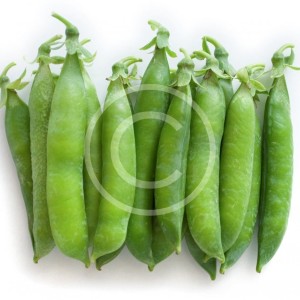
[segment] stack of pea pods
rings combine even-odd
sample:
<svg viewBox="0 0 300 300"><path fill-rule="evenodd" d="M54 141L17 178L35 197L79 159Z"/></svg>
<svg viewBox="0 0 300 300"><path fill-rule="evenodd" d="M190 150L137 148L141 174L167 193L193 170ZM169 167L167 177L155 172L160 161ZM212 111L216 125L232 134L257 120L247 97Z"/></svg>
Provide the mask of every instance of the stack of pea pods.
<svg viewBox="0 0 300 300"><path fill-rule="evenodd" d="M125 244L136 259L147 265L150 270L173 253L180 253L183 238L193 259L215 280L218 263L222 274L235 263L250 244L258 222L258 238L257 273L275 255L287 227L292 185L293 145L289 98L284 73L286 67L297 69L292 65L294 57L293 45L285 44L272 57L273 68L267 72L262 64L249 65L236 72L228 62L228 53L220 43L210 37L203 37L203 49L189 54L182 48L183 57L175 71L169 69L167 56L177 57L169 47L169 31L154 20L148 23L157 34L142 50L154 48L153 55L139 85L132 85L138 81L136 64L142 60L134 57L126 57L113 65L104 107L102 111L95 87L86 69L86 63L92 62L94 57L85 47L87 40L79 41L78 28L56 13L52 15L66 26L65 41L61 42L62 36L55 36L40 46L36 60L38 66L31 88L28 105L16 93L28 84L22 81L26 72L14 81L10 81L7 73L14 63L8 65L0 76L1 92L1 106L6 106L5 121L6 135L18 175L27 212L28 224L36 263L56 246L65 255L83 262L87 268L93 262L99 270L120 254ZM262 130L254 102L259 101L259 93L267 96ZM66 49L66 57L52 56L51 51L64 45ZM63 64L59 75L52 74L50 64ZM273 80L268 90L259 80L268 76ZM206 60L203 69L195 70L194 60ZM234 93L232 82L235 78L241 83ZM286 48L291 52L285 56ZM209 50L214 46L214 54Z"/></svg>

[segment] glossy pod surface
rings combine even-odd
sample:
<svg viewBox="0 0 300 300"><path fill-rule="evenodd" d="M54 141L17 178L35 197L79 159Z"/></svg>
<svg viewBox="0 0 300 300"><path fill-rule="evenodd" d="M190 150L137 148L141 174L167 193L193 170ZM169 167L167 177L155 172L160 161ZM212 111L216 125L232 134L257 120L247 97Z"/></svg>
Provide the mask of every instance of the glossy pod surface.
<svg viewBox="0 0 300 300"><path fill-rule="evenodd" d="M32 163L33 193L33 207L34 215L33 232L35 239L35 255L34 259L36 263L42 257L46 255L54 248L55 244L52 235L49 219L47 203L46 183L47 171L47 141L48 125L51 106L55 85L52 73L48 64L41 62L34 79L30 94L29 102L30 122L31 155Z"/></svg>
<svg viewBox="0 0 300 300"><path fill-rule="evenodd" d="M231 248L237 239L242 228L246 214L248 206L251 189L255 137L255 112L253 100L248 87L242 83L232 100L227 111L224 133L221 152L220 175L220 214L222 233L222 243L224 252Z"/></svg>
<svg viewBox="0 0 300 300"><path fill-rule="evenodd" d="M126 238L128 223L135 196L135 183L131 184L126 177L122 176L119 169L115 164L116 158L114 155L118 155L120 161L124 168L132 178L135 178L136 172L136 157L134 133L132 115L130 105L121 79L119 78L110 82L102 116L102 157L103 161L102 166L102 186L109 196L114 198L117 203L112 203L110 199L102 195L100 200L98 222L94 240L92 259L95 260L99 257L118 250L124 243ZM129 125L119 141L115 138L118 129L127 125ZM117 149L117 152L112 153L112 149ZM122 204L126 206L124 210Z"/></svg>
<svg viewBox="0 0 300 300"><path fill-rule="evenodd" d="M47 169L47 198L51 229L56 244L61 251L66 255L77 259L89 266L88 250L88 233L84 202L83 181L83 169L85 136L87 120L86 116L87 108L84 82L81 71L79 59L77 54L67 54L60 76L57 82L53 98L49 122L47 152L48 156Z"/></svg>
<svg viewBox="0 0 300 300"><path fill-rule="evenodd" d="M167 116L177 121L180 128L176 130L171 124L165 122L162 130L158 147L156 174L155 178L157 182L163 181L175 171L180 172L179 178L166 186L155 189L155 207L163 212L163 209L170 210L166 213L162 213L157 216L158 221L164 233L177 250L175 251L180 252L181 248L181 240L182 226L184 211L185 185L186 179L186 165L190 134L191 107L192 103L190 85L177 88L178 95L172 97Z"/></svg>
<svg viewBox="0 0 300 300"><path fill-rule="evenodd" d="M276 252L283 238L287 225L290 206L293 166L293 149L292 126L290 115L290 108L288 92L284 75L275 79L269 96L266 103L263 132L263 161L262 186L258 242L258 254L257 271L261 272L262 267L269 262Z"/></svg>
<svg viewBox="0 0 300 300"><path fill-rule="evenodd" d="M211 280L215 280L216 276L216 259L211 259L206 262L204 262L206 258L206 253L201 250L193 238L189 230L187 230L185 234L185 240L188 247L190 253L195 260L209 275L211 279Z"/></svg>
<svg viewBox="0 0 300 300"><path fill-rule="evenodd" d="M88 158L94 173L98 182L102 181L101 180L101 112L100 103L97 94L96 89L87 72L82 65L82 73L85 87L86 91L87 113L87 129L88 131L92 121L93 121L93 130L91 136L90 144L85 146L85 162L87 158ZM94 185L87 169L86 162L84 168L84 186L85 208L86 212L88 229L89 239L89 244L92 244L96 229L98 221L98 213L100 197L100 193ZM95 116L100 116L96 121Z"/></svg>
<svg viewBox="0 0 300 300"><path fill-rule="evenodd" d="M170 83L170 76L169 67L166 54L164 49L156 49L153 57L142 79L141 85L148 84L152 84L157 85L155 90L140 90L137 96L137 100L135 106L135 114L140 113L145 113L151 116L151 112L166 114L169 103L169 94L162 90L159 90L159 86L163 88L167 87ZM150 182L155 180L155 173L157 150L160 135L163 124L163 119L149 118L135 122L134 127L135 133L136 147L137 179ZM132 214L129 223L127 239L127 245L131 253L139 260L151 266L154 264L152 254L152 216L148 216ZM145 210L150 210L154 208L154 189L149 188L137 187L135 196L134 207Z"/></svg>
<svg viewBox="0 0 300 300"><path fill-rule="evenodd" d="M253 237L253 235L257 218L257 214L259 205L260 193L261 171L261 146L262 142L260 122L256 116L255 139L255 144L253 166L253 170L251 190L247 211L243 226L237 240L229 250L225 254L225 263L221 265L220 273L223 273L234 264L235 264L250 244Z"/></svg>
<svg viewBox="0 0 300 300"><path fill-rule="evenodd" d="M234 94L232 83L232 80L228 79L219 78L219 84L222 89L222 90L224 94L225 99L226 107L229 107L229 104Z"/></svg>
<svg viewBox="0 0 300 300"><path fill-rule="evenodd" d="M34 248L33 227L33 198L32 191L33 187L32 178L31 157L30 146L30 134L29 111L28 107L19 97L16 92L12 90L8 90L7 95L5 119L5 127L7 139L10 149L16 168L27 213L28 225L33 246Z"/></svg>
<svg viewBox="0 0 300 300"><path fill-rule="evenodd" d="M221 140L223 134L226 106L223 92L219 85L217 76L213 73L209 71L196 91L195 99L195 103L205 117L205 121L196 109L192 111L191 135L188 159L186 196L188 196L195 192L206 174L207 170L211 170L207 181L205 185L186 206L186 213L191 235L201 250L207 254L207 258L213 257L223 261L224 257L221 239L221 232L219 208L219 161ZM207 121L211 127L213 136L213 145L209 136L210 131L207 131ZM213 158L212 165L208 165L208 162L212 152Z"/></svg>

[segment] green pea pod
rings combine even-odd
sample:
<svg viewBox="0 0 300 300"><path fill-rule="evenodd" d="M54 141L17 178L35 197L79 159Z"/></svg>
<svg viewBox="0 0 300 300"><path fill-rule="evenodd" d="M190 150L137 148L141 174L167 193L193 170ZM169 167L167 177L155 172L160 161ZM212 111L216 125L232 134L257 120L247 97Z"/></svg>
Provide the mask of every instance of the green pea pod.
<svg viewBox="0 0 300 300"><path fill-rule="evenodd" d="M33 198L32 191L33 187L32 178L31 155L30 148L30 119L28 106L21 100L16 91L21 89L27 85L27 83L21 81L25 75L25 71L20 78L15 81L10 83L8 78L6 75L9 69L15 65L14 63L10 63L4 70L0 76L1 98L0 108L4 105L6 106L5 119L5 127L7 140L16 168L27 213L27 218L29 231L32 243L33 249L35 252L35 244L33 234L33 222L34 218L33 213Z"/></svg>
<svg viewBox="0 0 300 300"><path fill-rule="evenodd" d="M92 245L98 221L98 213L100 197L100 193L95 186L90 176L88 168L91 167L96 177L95 179L99 182L101 181L101 109L95 86L82 63L82 73L86 91L87 113L87 129L92 131L89 144L86 143L85 150L85 161L83 177L84 179L84 187L85 207L87 220L89 239L89 244Z"/></svg>
<svg viewBox="0 0 300 300"><path fill-rule="evenodd" d="M66 26L66 39L67 53L60 76L57 82L53 97L49 121L47 147L47 198L50 224L54 240L58 248L66 255L84 262L86 266L89 266L88 246L88 232L84 201L83 176L83 171L85 136L87 124L87 111L86 92L81 69L81 60L78 55L82 52L81 46L78 40L79 34L77 28L57 14L53 14L54 17L63 22Z"/></svg>
<svg viewBox="0 0 300 300"><path fill-rule="evenodd" d="M154 192L153 188L154 184L157 148L165 114L168 108L169 102L169 96L165 89L170 85L170 72L166 53L173 54L168 48L168 44L169 32L159 24L152 21L148 21L152 28L158 30L156 37L147 45L142 49L147 49L152 46L155 46L154 55L146 70L141 83L141 87L138 93L135 108L135 117L142 117L142 120L136 121L134 127L136 140L137 178L141 184L137 186L135 196L134 207L143 211L152 210L154 206ZM155 265L152 254L152 224L153 218L151 215L139 214L134 213L131 216L128 228L127 241L128 250L139 260L148 265L150 269Z"/></svg>
<svg viewBox="0 0 300 300"><path fill-rule="evenodd" d="M196 89L194 101L195 108L192 113L191 130L191 135L188 158L187 173L186 194L188 198L186 209L187 218L190 232L198 246L207 255L206 259L215 258L223 262L224 260L224 255L222 247L219 207L219 161L221 141L223 135L226 107L224 95L219 83L214 65L219 65L215 58L205 52L198 52L195 52L198 58L200 55L207 58L206 72L200 86ZM202 180L206 180L204 186L200 189Z"/></svg>
<svg viewBox="0 0 300 300"><path fill-rule="evenodd" d="M216 279L216 259L210 259L209 261L205 262L204 262L206 258L206 253L201 250L193 238L189 230L190 229L188 229L185 234L185 240L188 247L190 253L196 261L209 275L212 281Z"/></svg>
<svg viewBox="0 0 300 300"><path fill-rule="evenodd" d="M55 85L54 79L49 66L51 62L55 63L55 59L50 59L51 46L57 42L63 36L55 36L40 46L38 56L36 60L39 64L32 86L29 99L30 127L31 158L32 162L33 194L33 211L34 215L33 230L35 245L35 252L34 261L37 263L39 259L46 255L54 248L55 244L52 235L49 219L47 203L46 183L47 171L47 139L48 125L51 106Z"/></svg>
<svg viewBox="0 0 300 300"><path fill-rule="evenodd" d="M251 190L248 207L243 226L237 240L229 250L225 254L225 262L221 266L220 271L223 275L226 270L236 263L237 261L248 247L250 245L253 235L256 222L259 203L260 184L261 176L261 130L259 120L256 116L255 133L255 144L253 166L252 182L251 186Z"/></svg>
<svg viewBox="0 0 300 300"><path fill-rule="evenodd" d="M159 223L157 217L154 217L153 224L153 230L152 251L154 263L153 269L149 267L149 271L153 271L154 267L174 253L175 249L174 245L170 241L166 236ZM185 219L186 218L183 219L181 237L183 238L187 229L187 223Z"/></svg>
<svg viewBox="0 0 300 300"><path fill-rule="evenodd" d="M111 77L102 117L102 157L103 161L102 170L102 186L105 191L101 196L97 229L95 234L93 252L91 257L93 261L105 255L116 251L124 244L126 237L129 219L134 200L135 192L136 166L136 156L134 132L132 114L129 102L124 87L128 80L128 66L136 62L142 60L128 57L113 65L113 73Z"/></svg>
<svg viewBox="0 0 300 300"><path fill-rule="evenodd" d="M154 217L152 223L153 221L153 226L152 233L153 231L152 246L152 252L154 264L152 267L150 266L147 268L151 271L153 271L154 267L161 262L171 255L175 250L174 244L171 243L162 229L160 225L157 217Z"/></svg>
<svg viewBox="0 0 300 300"><path fill-rule="evenodd" d="M234 94L233 89L232 83L231 80L227 79L220 78L219 80L219 84L221 88L223 91L225 99L226 105L226 107L228 107L231 100Z"/></svg>
<svg viewBox="0 0 300 300"><path fill-rule="evenodd" d="M234 93L233 90L232 81L232 77L235 73L235 71L228 61L228 57L229 55L225 48L218 42L214 39L208 36L204 36L203 39L203 49L208 53L210 53L210 51L207 44L208 43L212 44L215 48L214 53L215 58L218 60L220 69L226 74L230 76L229 78L219 78L219 84L223 91L227 109L232 98Z"/></svg>
<svg viewBox="0 0 300 300"><path fill-rule="evenodd" d="M98 258L96 262L96 267L99 271L102 270L102 267L110 262L118 256L121 252L124 247L125 244L123 244L120 248L113 252L107 254Z"/></svg>
<svg viewBox="0 0 300 300"><path fill-rule="evenodd" d="M253 166L255 139L255 109L254 104L255 88L260 87L260 91L264 89L263 85L251 77L256 70L265 68L263 65L254 65L241 69L237 74L238 78L242 82L229 105L227 112L221 153L220 176L220 214L222 233L222 241L224 253L230 249L234 244L238 238L243 226L246 215L250 197L251 189Z"/></svg>
<svg viewBox="0 0 300 300"><path fill-rule="evenodd" d="M192 101L190 83L192 79L194 70L194 64L192 60L183 49L185 58L179 62L174 84L177 93L171 97L171 103L167 112L166 120L162 129L158 145L155 180L155 207L158 211L157 217L159 224L165 235L174 246L177 253L181 253L182 226L184 211L184 207L186 172L186 165L190 133L190 125ZM160 187L160 183L170 176L170 174L179 175L169 183Z"/></svg>
<svg viewBox="0 0 300 300"><path fill-rule="evenodd" d="M272 87L268 98L266 102L265 109L263 132L263 162L261 199L259 223L258 246L257 272L261 272L263 266L269 262L276 252L280 245L287 227L290 205L292 184L293 164L293 148L292 125L290 115L290 106L289 97L284 74L285 67L290 66L293 62L293 45L288 44L280 48L274 55L272 59L273 64L272 75L274 79ZM291 48L291 55L288 57L284 57L283 52L286 48Z"/></svg>

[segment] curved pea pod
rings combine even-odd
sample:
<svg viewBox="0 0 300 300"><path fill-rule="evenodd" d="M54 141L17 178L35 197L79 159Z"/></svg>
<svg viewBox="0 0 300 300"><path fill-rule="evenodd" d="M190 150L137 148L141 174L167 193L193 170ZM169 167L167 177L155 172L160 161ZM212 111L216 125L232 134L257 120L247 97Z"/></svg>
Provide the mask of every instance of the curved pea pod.
<svg viewBox="0 0 300 300"><path fill-rule="evenodd" d="M279 247L284 236L287 226L290 207L290 203L292 186L293 164L293 147L292 124L290 116L290 102L284 72L285 66L290 66L293 62L293 45L287 44L280 48L274 55L272 59L273 64L272 75L275 78L268 98L265 105L265 110L263 130L263 151L261 201L260 208L258 242L258 256L256 268L257 272L261 272L262 268L272 259ZM282 52L289 47L291 50L290 56L284 57Z"/></svg>
<svg viewBox="0 0 300 300"><path fill-rule="evenodd" d="M240 233L238 238L231 248L225 253L225 262L221 266L220 271L223 275L226 270L236 263L237 261L248 247L250 245L253 235L257 218L257 214L259 205L260 191L261 169L261 130L259 121L256 116L255 133L255 144L253 165L253 169L251 189L250 197L246 215L243 226Z"/></svg>
<svg viewBox="0 0 300 300"><path fill-rule="evenodd" d="M50 226L47 203L46 180L47 174L47 138L49 117L50 113L52 100L55 87L55 81L49 65L51 63L57 63L57 59L50 57L51 47L54 44L62 37L60 36L55 36L40 46L38 56L36 60L39 64L39 68L35 74L35 76L30 93L29 101L30 127L31 158L32 162L33 194L33 211L34 215L33 230L35 245L35 252L34 261L37 263L39 259L47 255L55 246Z"/></svg>
<svg viewBox="0 0 300 300"><path fill-rule="evenodd" d="M198 264L208 273L212 281L216 279L216 259L212 258L206 262L204 262L206 259L206 253L201 250L193 238L189 230L187 230L185 234L185 240L188 247L190 253Z"/></svg>
<svg viewBox="0 0 300 300"><path fill-rule="evenodd" d="M16 64L13 63L8 65L0 76L1 96L1 100L0 107L6 104L5 121L5 126L6 136L13 160L15 164L20 185L26 209L28 226L29 231L33 248L35 251L35 246L33 234L33 222L34 218L33 213L33 198L32 191L33 187L32 178L31 155L30 148L30 119L28 106L21 100L16 91L21 89L27 85L27 83L21 81L25 75L25 71L20 78L15 81L10 83L8 78L6 75L8 70Z"/></svg>
<svg viewBox="0 0 300 300"><path fill-rule="evenodd" d="M253 164L255 144L255 127L256 119L254 103L254 99L257 93L264 92L266 88L256 79L264 69L264 65L258 64L246 67L238 71L237 76L242 83L231 101L227 111L224 134L222 143L220 173L220 214L222 234L222 241L224 253L230 249L234 244L238 238L245 220L249 202L252 184Z"/></svg>
<svg viewBox="0 0 300 300"><path fill-rule="evenodd" d="M188 158L187 171L186 194L187 198L186 213L190 232L198 246L207 255L206 259L215 258L224 262L224 255L222 247L219 207L219 165L220 149L224 126L226 107L223 91L220 87L217 75L213 71L212 65L207 70L200 86L196 90L194 101L194 108L192 113L191 130L191 135ZM208 64L212 61L217 65L217 61L207 54ZM206 180L204 186L200 189L202 180Z"/></svg>
<svg viewBox="0 0 300 300"><path fill-rule="evenodd" d="M194 68L194 63L186 53L184 58L178 65L178 69L175 81L176 93L172 98L167 114L166 120L163 126L161 133L157 152L155 196L155 207L157 210L157 217L159 224L163 231L166 237L174 246L178 254L181 250L182 230L182 226L184 211L185 188L186 180L186 170L187 158L190 135L190 127L192 100L190 82L192 79ZM171 174L179 176L170 182L166 182L163 187L158 185L165 181Z"/></svg>
<svg viewBox="0 0 300 300"><path fill-rule="evenodd" d="M100 193L95 186L90 176L88 168L90 167L93 169L93 173L96 177L97 182L101 182L101 109L95 86L83 65L82 66L82 73L86 92L87 112L87 131L92 130L89 142L90 143L85 145L85 161L83 179L84 177L84 189L85 207L87 220L89 240L89 244L92 245L98 221L98 213L100 198ZM90 135L88 131L86 135Z"/></svg>
<svg viewBox="0 0 300 300"><path fill-rule="evenodd" d="M127 68L131 64L141 60L129 57L119 62L113 66L113 73L111 77L102 117L102 175L101 184L106 193L101 195L99 210L98 223L94 239L94 245L92 255L92 261L105 255L117 251L124 243L126 238L129 219L134 201L135 193L136 165L136 156L135 141L133 123L131 108L124 88L124 84L128 79L126 74L128 74ZM121 171L121 167L127 171Z"/></svg>
<svg viewBox="0 0 300 300"><path fill-rule="evenodd" d="M107 254L98 258L96 261L96 267L98 271L102 270L102 267L105 265L109 263L117 257L121 252L125 245L124 243L121 247L113 252Z"/></svg>
<svg viewBox="0 0 300 300"><path fill-rule="evenodd" d="M81 63L78 53L82 51L78 38L79 34L77 28L60 16L53 14L53 16L63 22L67 26L66 35L67 55L64 62L60 76L57 82L53 97L49 121L47 145L47 199L50 223L51 228L54 240L57 246L65 255L79 260L89 267L88 244L88 232L84 200L83 177L83 168L85 144L85 136L87 124L87 111L86 92L83 78L81 70Z"/></svg>
<svg viewBox="0 0 300 300"><path fill-rule="evenodd" d="M220 214L222 233L222 239L223 249L225 252L232 247L239 235L243 225L249 201L251 187L253 163L254 144L255 136L255 112L253 99L248 88L243 83L234 96L227 112L221 155L220 172Z"/></svg>
<svg viewBox="0 0 300 300"><path fill-rule="evenodd" d="M134 126L136 145L137 179L141 184L136 187L134 207L143 211L152 210L154 206L154 185L157 149L160 135L164 120L165 114L169 105L169 96L166 90L170 83L170 72L166 52L171 53L168 49L168 44L169 32L159 24L152 21L148 21L152 28L158 30L156 37L147 45L142 49L147 49L152 46L155 46L154 55L145 72L141 83L141 87L137 95L134 111L134 117L142 117L142 119L135 122ZM130 251L137 259L153 268L154 264L152 253L152 216L144 214L132 214L129 222L127 238L127 246Z"/></svg>

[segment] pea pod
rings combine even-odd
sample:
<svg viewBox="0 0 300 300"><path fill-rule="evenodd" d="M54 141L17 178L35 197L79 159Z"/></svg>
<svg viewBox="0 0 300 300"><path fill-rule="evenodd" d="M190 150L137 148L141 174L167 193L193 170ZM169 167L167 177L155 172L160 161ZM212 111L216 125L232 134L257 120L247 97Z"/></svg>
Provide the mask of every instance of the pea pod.
<svg viewBox="0 0 300 300"><path fill-rule="evenodd" d="M226 107L224 94L219 84L218 77L226 77L218 67L218 62L215 58L203 51L194 52L196 57L201 59L206 58L207 60L206 67L200 72L205 72L200 87L197 87L194 99L194 109L192 113L191 130L191 135L188 158L186 191L187 199L186 213L190 232L199 248L207 255L206 259L215 258L223 262L224 256L222 246L219 207L219 161L221 141L223 135ZM205 185L199 190L203 178L209 178L205 181ZM207 124L211 127L208 132ZM210 161L212 156L213 161Z"/></svg>
<svg viewBox="0 0 300 300"><path fill-rule="evenodd" d="M190 253L196 261L209 275L212 281L216 279L216 259L210 259L209 261L205 262L206 258L206 253L201 250L193 238L188 228L185 234L185 240L188 247Z"/></svg>
<svg viewBox="0 0 300 300"><path fill-rule="evenodd" d="M224 252L230 249L234 244L238 238L245 220L250 197L253 169L253 165L255 138L255 116L254 97L257 90L261 92L265 90L264 86L253 77L265 66L261 65L254 65L242 69L237 73L237 77L241 81L241 85L235 94L228 108L227 113L221 152L220 177L220 216L222 232L222 243Z"/></svg>
<svg viewBox="0 0 300 300"><path fill-rule="evenodd" d="M58 248L66 255L84 262L87 267L89 265L88 246L88 232L84 201L83 176L84 146L87 123L87 111L86 92L81 69L81 60L79 55L82 53L90 57L89 53L82 47L78 40L79 33L76 27L59 15L55 14L52 15L66 25L66 38L67 54L54 92L49 121L47 147L47 199L50 223L51 228L54 240Z"/></svg>
<svg viewBox="0 0 300 300"><path fill-rule="evenodd" d="M293 148L292 125L290 115L290 106L289 97L284 74L285 67L292 67L293 59L293 45L288 44L281 47L273 56L272 60L273 64L272 75L274 79L270 93L265 105L265 110L263 132L263 161L261 199L259 223L258 246L257 272L261 272L263 266L269 262L275 254L280 245L287 227L290 204L292 184L293 164ZM285 57L283 52L290 47L291 51L290 56Z"/></svg>
<svg viewBox="0 0 300 300"><path fill-rule="evenodd" d="M228 61L228 57L229 55L225 48L217 41L211 37L207 36L203 36L203 49L208 53L210 53L209 46L208 48L208 43L212 44L215 48L214 53L215 58L218 60L220 69L226 74L230 76L227 78L219 78L219 84L223 91L227 109L232 98L234 93L233 90L232 82L232 78L235 74L235 71Z"/></svg>
<svg viewBox="0 0 300 300"><path fill-rule="evenodd" d="M259 204L259 198L261 174L261 130L259 120L256 116L255 133L255 144L253 164L253 168L251 189L248 207L243 226L239 235L236 241L233 245L225 254L225 262L221 266L220 271L223 275L226 270L232 266L241 256L248 247L252 239L257 217L257 215Z"/></svg>
<svg viewBox="0 0 300 300"><path fill-rule="evenodd" d="M33 199L32 190L33 186L32 179L31 154L30 149L30 119L28 106L21 100L16 91L23 88L28 84L21 81L25 75L25 71L15 82L10 82L7 73L11 67L15 66L15 63L10 63L4 70L0 76L1 98L0 107L6 105L5 120L5 127L7 140L17 172L26 209L28 226L29 231L32 243L33 249L35 252L35 244L33 234L33 222L34 218L33 213Z"/></svg>
<svg viewBox="0 0 300 300"><path fill-rule="evenodd" d="M157 148L161 131L163 124L163 118L151 118L153 113L160 116L165 114L169 105L169 96L166 90L170 83L170 72L166 53L168 53L174 56L168 47L169 32L159 24L153 21L148 21L153 29L157 29L157 36L148 44L142 49L147 49L155 45L154 55L146 70L141 83L141 88L138 94L134 110L136 116L144 113L150 118L145 118L136 122L134 128L135 132L137 163L137 181L142 183L137 185L134 204L135 209L141 209L143 212L154 209L154 197L153 182L155 178L155 173ZM151 215L134 213L131 216L128 228L127 243L128 248L133 255L139 260L147 264L151 270L154 266L154 262L152 252L152 226L153 218ZM150 91L148 85L152 85Z"/></svg>
<svg viewBox="0 0 300 300"><path fill-rule="evenodd" d="M117 257L121 252L124 247L125 244L122 245L122 246L113 252L109 253L98 258L96 262L96 266L97 270L101 270L103 266L107 264Z"/></svg>
<svg viewBox="0 0 300 300"><path fill-rule="evenodd" d="M85 160L89 159L89 161L99 183L101 179L101 109L95 86L82 63L82 73L86 92L87 112L87 128L88 130L91 124L93 126L91 136L90 144L86 143L85 150ZM100 194L93 182L87 169L89 165L85 162L83 175L84 181L84 187L85 207L87 220L89 240L89 244L92 245L98 221L98 213L100 198ZM100 117L95 121L95 116Z"/></svg>
<svg viewBox="0 0 300 300"><path fill-rule="evenodd" d="M172 182L167 185L162 187L156 186L155 191L155 206L158 211L157 219L165 235L175 247L177 253L181 253L182 226L184 211L185 186L186 176L186 167L188 148L190 136L190 126L192 99L191 95L190 82L193 78L194 64L192 60L185 51L181 49L185 56L185 58L179 62L176 78L174 84L177 93L171 98L171 102L167 112L167 117L178 125L176 129L172 123L165 122L162 129L159 141L157 153L156 173L155 178L157 184L169 176L175 171L180 172L180 176Z"/></svg>
<svg viewBox="0 0 300 300"><path fill-rule="evenodd" d="M124 86L128 80L128 67L132 64L141 60L130 57L128 57L115 64L112 68L114 73L111 75L102 118L102 157L103 161L102 170L102 186L105 191L101 196L97 229L95 234L93 252L91 257L94 262L97 258L116 251L124 244L126 237L129 218L134 201L135 191L136 165L136 155L133 122L131 109ZM132 183L129 177L124 177L119 166L116 163L117 159L125 170L134 181ZM126 129L118 139L119 131L125 126ZM111 152L114 148L118 152ZM116 202L111 202L111 197Z"/></svg>
<svg viewBox="0 0 300 300"><path fill-rule="evenodd" d="M56 57L50 58L51 48L62 36L54 36L53 38L44 43L40 46L38 56L36 60L39 64L32 86L29 99L30 127L31 158L32 162L33 194L33 211L34 215L33 230L35 245L35 252L34 261L37 262L41 258L46 255L54 248L55 244L52 235L49 219L47 203L46 183L47 169L47 137L49 117L55 85L54 79L49 66L50 63L58 63L61 61Z"/></svg>

